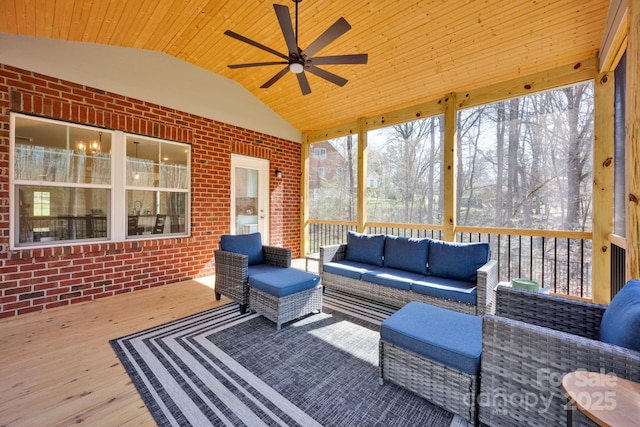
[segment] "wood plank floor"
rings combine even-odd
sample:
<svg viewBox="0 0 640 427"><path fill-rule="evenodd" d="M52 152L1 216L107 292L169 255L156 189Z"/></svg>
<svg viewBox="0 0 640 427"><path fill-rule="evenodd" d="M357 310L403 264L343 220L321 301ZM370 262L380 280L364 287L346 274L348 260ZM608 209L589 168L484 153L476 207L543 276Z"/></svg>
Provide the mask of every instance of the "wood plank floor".
<svg viewBox="0 0 640 427"><path fill-rule="evenodd" d="M213 307L230 301L225 298L218 302L214 298L213 277L183 282L42 312L29 314L0 321L0 426L60 426L80 423L93 426L156 425L110 345L109 340Z"/></svg>
<svg viewBox="0 0 640 427"><path fill-rule="evenodd" d="M224 297L219 301L215 301L213 276L111 297L96 301L0 320L0 426L63 426L77 424L96 426L153 426L155 423L126 372L109 344L110 340L220 305L231 301ZM292 267L305 269L305 259L292 260ZM317 263L309 262L309 270L317 272Z"/></svg>

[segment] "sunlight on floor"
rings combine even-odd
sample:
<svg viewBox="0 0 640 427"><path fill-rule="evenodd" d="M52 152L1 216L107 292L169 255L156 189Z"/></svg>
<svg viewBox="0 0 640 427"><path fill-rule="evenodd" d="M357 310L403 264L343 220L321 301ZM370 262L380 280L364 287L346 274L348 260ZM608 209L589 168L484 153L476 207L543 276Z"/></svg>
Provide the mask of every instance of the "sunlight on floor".
<svg viewBox="0 0 640 427"><path fill-rule="evenodd" d="M368 328L345 321L341 321L333 324L317 328L309 331L309 334L327 343L337 350L350 355L373 365L378 366L378 351L379 333ZM310 316L307 320L311 321L315 316Z"/></svg>
<svg viewBox="0 0 640 427"><path fill-rule="evenodd" d="M214 289L215 285L215 275L210 275L212 276L207 276L199 278L193 279L195 281L212 289Z"/></svg>

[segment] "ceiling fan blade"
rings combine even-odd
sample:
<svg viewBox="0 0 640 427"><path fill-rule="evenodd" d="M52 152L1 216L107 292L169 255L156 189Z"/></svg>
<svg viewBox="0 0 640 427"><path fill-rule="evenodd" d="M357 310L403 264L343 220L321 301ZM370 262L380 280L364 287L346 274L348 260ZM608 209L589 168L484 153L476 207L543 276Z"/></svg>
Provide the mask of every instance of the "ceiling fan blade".
<svg viewBox="0 0 640 427"><path fill-rule="evenodd" d="M306 65L306 70L330 82L342 87L349 81L337 75L327 71L319 68L313 65Z"/></svg>
<svg viewBox="0 0 640 427"><path fill-rule="evenodd" d="M312 92L311 91L309 83L304 72L303 72L296 74L299 84L303 96L308 94Z"/></svg>
<svg viewBox="0 0 640 427"><path fill-rule="evenodd" d="M226 35L241 41L268 52L280 57L288 61L289 57L281 53L262 44L254 41L232 31L228 30L223 33Z"/></svg>
<svg viewBox="0 0 640 427"><path fill-rule="evenodd" d="M348 31L351 27L349 23L344 18L340 18L305 49L303 53L308 58L312 57L316 53L336 39Z"/></svg>
<svg viewBox="0 0 640 427"><path fill-rule="evenodd" d="M347 64L366 64L368 60L368 54L354 54L352 55L340 55L334 56L316 57L307 59L307 63L315 65Z"/></svg>
<svg viewBox="0 0 640 427"><path fill-rule="evenodd" d="M287 66L275 75L269 80L260 87L263 88L268 88L270 87L287 73L289 70L288 66Z"/></svg>
<svg viewBox="0 0 640 427"><path fill-rule="evenodd" d="M288 7L283 5L274 4L273 6L277 16L281 29L283 35L288 49L290 54L293 53L298 54L298 48L294 32Z"/></svg>
<svg viewBox="0 0 640 427"><path fill-rule="evenodd" d="M277 65L288 64L288 62L283 61L280 61L276 62L262 62L256 63L236 64L228 65L228 67L233 69L242 68L254 67L261 66Z"/></svg>

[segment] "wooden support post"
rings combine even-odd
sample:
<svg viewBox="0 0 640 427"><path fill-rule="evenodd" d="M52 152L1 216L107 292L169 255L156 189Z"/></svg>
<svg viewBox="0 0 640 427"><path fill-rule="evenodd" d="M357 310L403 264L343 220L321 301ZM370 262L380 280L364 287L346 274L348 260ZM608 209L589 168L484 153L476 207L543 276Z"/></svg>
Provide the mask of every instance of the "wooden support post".
<svg viewBox="0 0 640 427"><path fill-rule="evenodd" d="M307 135L303 133L301 152L301 170L300 185L301 191L300 210L301 228L300 251L300 255L303 256L310 252L309 237L310 235L309 228L309 165L310 147L311 143L307 139Z"/></svg>
<svg viewBox="0 0 640 427"><path fill-rule="evenodd" d="M446 241L455 241L456 221L456 211L457 189L456 179L457 127L457 115L458 111L456 103L456 95L452 93L445 97L444 128L444 147L443 170L444 201L443 208L444 228L443 239Z"/></svg>
<svg viewBox="0 0 640 427"><path fill-rule="evenodd" d="M361 117L358 121L358 137L357 184L357 229L360 233L365 231L367 219L366 201L367 187L367 163L368 143L366 123L366 119Z"/></svg>
<svg viewBox="0 0 640 427"><path fill-rule="evenodd" d="M626 58L627 63L626 100L626 137L625 141L626 153L626 187L628 194L626 214L626 234L627 242L626 265L626 279L640 279L640 0L628 0L628 36Z"/></svg>
<svg viewBox="0 0 640 427"><path fill-rule="evenodd" d="M611 258L609 236L612 232L613 222L613 194L614 166L613 162L614 152L614 100L615 96L614 71L607 73L603 73L596 77L594 86L595 96L594 144L593 153L593 220L592 241L593 271L592 276L593 292L592 297L594 302L605 304L610 302L611 294L610 290Z"/></svg>

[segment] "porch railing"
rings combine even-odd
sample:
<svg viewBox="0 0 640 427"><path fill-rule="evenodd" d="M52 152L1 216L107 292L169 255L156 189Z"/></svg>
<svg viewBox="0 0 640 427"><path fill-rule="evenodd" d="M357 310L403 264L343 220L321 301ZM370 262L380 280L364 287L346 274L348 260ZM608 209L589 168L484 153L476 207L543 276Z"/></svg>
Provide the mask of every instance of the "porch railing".
<svg viewBox="0 0 640 427"><path fill-rule="evenodd" d="M457 227L456 242L489 242L491 247L491 258L498 262L500 281L509 281L513 278L521 277L535 280L555 293L585 298L592 298L592 244L590 232L574 232L522 229ZM346 242L347 231L356 230L356 223L312 220L309 225L309 252L317 252L321 246ZM381 233L408 237L442 239L442 227L407 224L376 224L366 227L366 233Z"/></svg>

